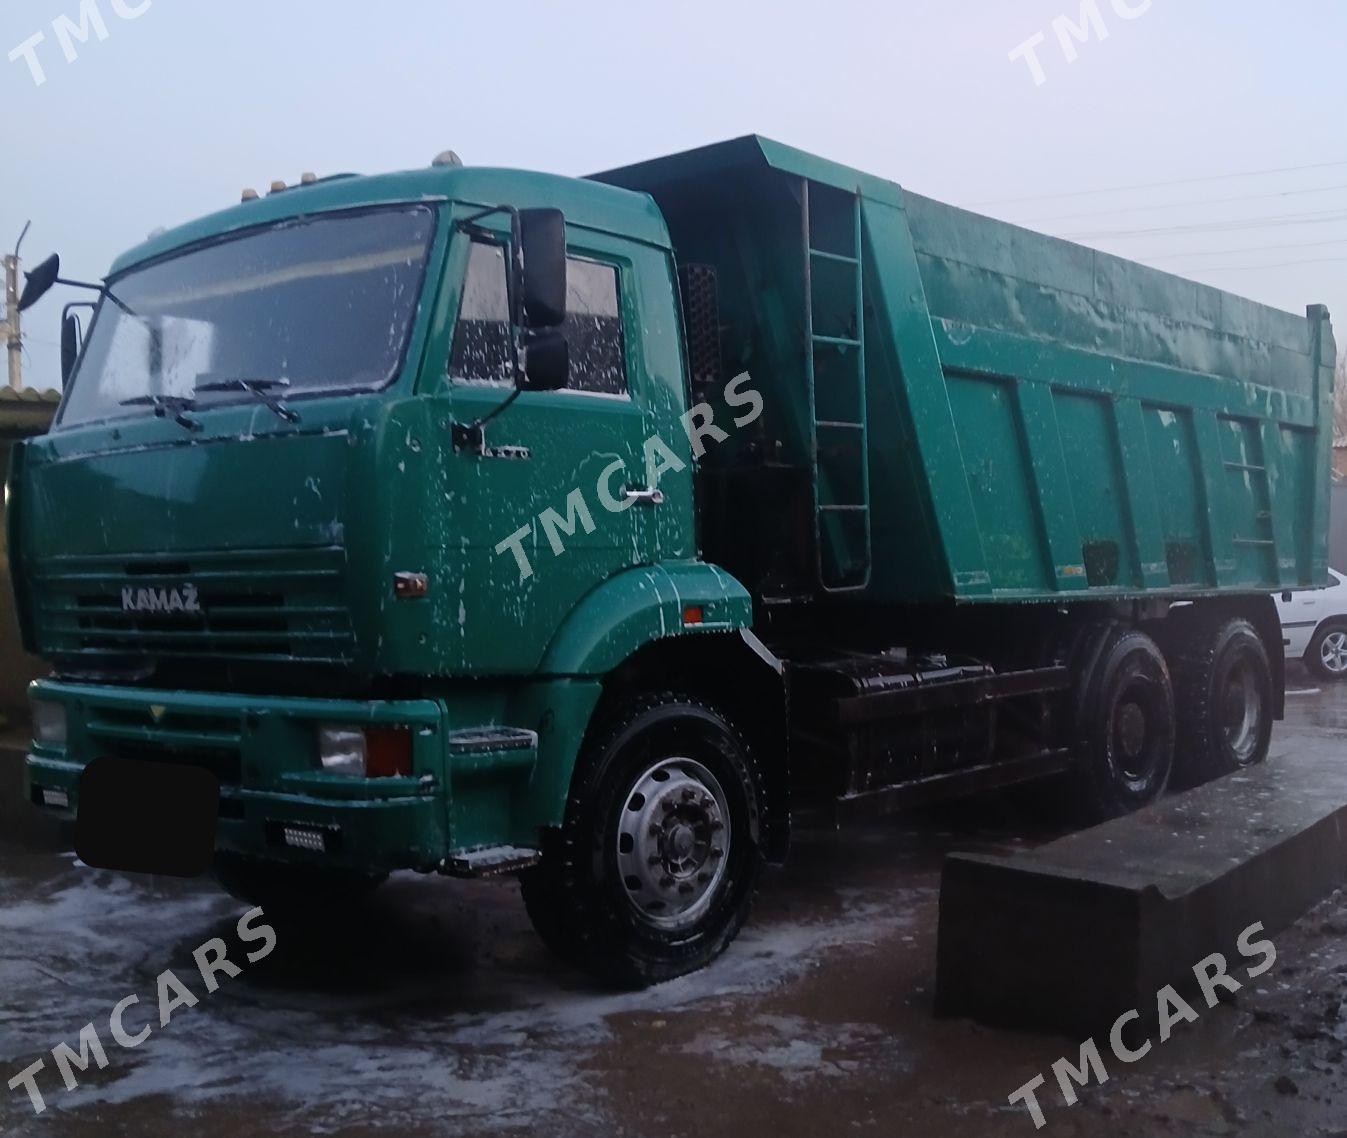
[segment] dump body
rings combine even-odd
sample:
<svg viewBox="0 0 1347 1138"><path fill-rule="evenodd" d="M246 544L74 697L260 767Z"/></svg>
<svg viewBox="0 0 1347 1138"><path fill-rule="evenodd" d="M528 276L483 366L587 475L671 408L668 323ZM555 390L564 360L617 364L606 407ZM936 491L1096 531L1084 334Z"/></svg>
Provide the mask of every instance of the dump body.
<svg viewBox="0 0 1347 1138"><path fill-rule="evenodd" d="M756 579L759 592L812 600L822 593L850 594L881 604L1272 591L1325 583L1334 344L1325 310L1297 317L1146 267L906 193L897 186L753 136L599 176L602 180L651 193L666 214L679 260L715 266L722 310L721 365L731 375L747 369L767 400L763 435L754 454L712 455L722 467L730 567ZM785 520L776 538L809 541L813 582L735 552L733 534L761 534L737 509L761 488ZM763 479L763 464L798 475Z"/></svg>

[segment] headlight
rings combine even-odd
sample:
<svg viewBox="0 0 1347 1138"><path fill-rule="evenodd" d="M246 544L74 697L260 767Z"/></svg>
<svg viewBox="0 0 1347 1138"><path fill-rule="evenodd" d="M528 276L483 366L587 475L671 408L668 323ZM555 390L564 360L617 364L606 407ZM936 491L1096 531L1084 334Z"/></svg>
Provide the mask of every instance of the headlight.
<svg viewBox="0 0 1347 1138"><path fill-rule="evenodd" d="M362 730L340 726L321 726L318 731L319 758L323 769L331 773L356 778L365 778L366 739Z"/></svg>
<svg viewBox="0 0 1347 1138"><path fill-rule="evenodd" d="M46 700L34 699L31 704L35 740L43 745L54 746L64 746L67 741L67 712L64 704Z"/></svg>
<svg viewBox="0 0 1347 1138"><path fill-rule="evenodd" d="M358 728L336 725L323 725L318 728L318 749L320 764L326 772L353 778L375 778L406 777L411 775L411 731L404 727L378 727Z"/></svg>

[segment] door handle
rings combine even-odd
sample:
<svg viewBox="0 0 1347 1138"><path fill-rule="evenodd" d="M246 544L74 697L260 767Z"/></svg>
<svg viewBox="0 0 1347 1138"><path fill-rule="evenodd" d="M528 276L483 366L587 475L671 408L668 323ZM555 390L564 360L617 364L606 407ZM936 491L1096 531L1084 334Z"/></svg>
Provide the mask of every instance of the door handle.
<svg viewBox="0 0 1347 1138"><path fill-rule="evenodd" d="M662 505L665 500L664 493L657 488L647 489L637 489L627 488L624 492L625 500L633 504L655 506Z"/></svg>

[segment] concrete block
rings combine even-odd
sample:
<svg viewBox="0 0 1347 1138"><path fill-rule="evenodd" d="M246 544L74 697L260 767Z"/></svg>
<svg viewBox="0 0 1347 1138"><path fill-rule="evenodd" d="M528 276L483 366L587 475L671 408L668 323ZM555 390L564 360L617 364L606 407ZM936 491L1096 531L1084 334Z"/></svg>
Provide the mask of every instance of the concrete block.
<svg viewBox="0 0 1347 1138"><path fill-rule="evenodd" d="M1179 795L1132 815L1010 857L952 854L944 866L939 921L937 1012L1005 1026L1087 1037L1132 1008L1154 1016L1157 991L1169 983L1185 994L1196 991L1192 968L1215 951L1225 953L1236 978L1245 976L1236 939L1256 921L1273 937L1347 881L1347 750L1338 739L1308 743L1305 750Z"/></svg>

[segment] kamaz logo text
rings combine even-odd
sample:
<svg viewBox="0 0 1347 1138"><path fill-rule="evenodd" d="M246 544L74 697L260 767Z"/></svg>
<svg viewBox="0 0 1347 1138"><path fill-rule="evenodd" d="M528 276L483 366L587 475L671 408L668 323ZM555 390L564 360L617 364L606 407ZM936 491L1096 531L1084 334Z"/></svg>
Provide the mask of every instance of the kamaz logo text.
<svg viewBox="0 0 1347 1138"><path fill-rule="evenodd" d="M123 612L138 613L198 615L203 612L196 586L188 584L176 589L123 587L121 594Z"/></svg>

